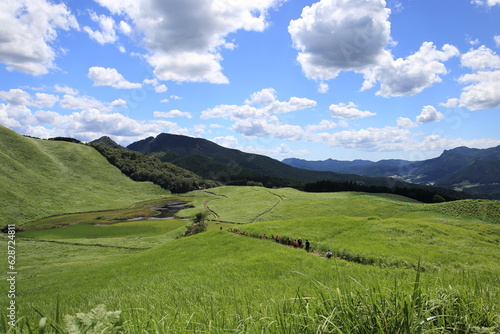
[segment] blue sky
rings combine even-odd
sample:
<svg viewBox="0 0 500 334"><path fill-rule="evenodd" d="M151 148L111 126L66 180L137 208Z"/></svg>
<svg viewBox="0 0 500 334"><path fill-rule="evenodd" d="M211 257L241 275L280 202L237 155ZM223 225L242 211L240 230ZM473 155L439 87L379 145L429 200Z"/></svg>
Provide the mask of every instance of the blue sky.
<svg viewBox="0 0 500 334"><path fill-rule="evenodd" d="M106 135L123 145L164 132L207 138L224 146L278 158L297 157L310 160L336 159L345 160L361 159L378 160L391 158L422 160L438 156L443 150L461 146L484 148L500 145L500 0L323 0L319 1L275 0L3 0L0 4L0 123L22 134L40 137L67 136L89 141Z"/></svg>

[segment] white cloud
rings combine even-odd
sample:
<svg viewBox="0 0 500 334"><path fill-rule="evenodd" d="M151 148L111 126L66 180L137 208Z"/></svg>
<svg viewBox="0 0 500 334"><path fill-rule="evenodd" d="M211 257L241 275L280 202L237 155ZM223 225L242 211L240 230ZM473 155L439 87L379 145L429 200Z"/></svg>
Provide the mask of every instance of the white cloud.
<svg viewBox="0 0 500 334"><path fill-rule="evenodd" d="M400 117L397 119L397 123L398 127L403 128L411 128L419 126L408 118Z"/></svg>
<svg viewBox="0 0 500 334"><path fill-rule="evenodd" d="M0 62L6 64L9 71L15 70L33 75L47 74L49 70L56 68L55 60L57 56L55 43L58 36L58 29L69 30L79 28L76 18L72 15L64 3L55 4L46 0L1 0L0 5L0 44Z"/></svg>
<svg viewBox="0 0 500 334"><path fill-rule="evenodd" d="M64 93L70 95L78 95L79 93L80 92L76 89L66 86L55 85L54 88L55 91L58 92Z"/></svg>
<svg viewBox="0 0 500 334"><path fill-rule="evenodd" d="M278 147L274 148L259 148L252 146L246 146L240 149L246 152L275 157L288 157L292 156L294 157L307 155L310 153L306 150L292 150L287 144L282 143Z"/></svg>
<svg viewBox="0 0 500 334"><path fill-rule="evenodd" d="M494 35L494 41L496 46L499 47L500 47L500 35L496 35L495 37Z"/></svg>
<svg viewBox="0 0 500 334"><path fill-rule="evenodd" d="M92 21L97 22L101 30L101 31L91 29L90 27L86 26L83 29L88 33L89 37L97 42L102 45L109 43L114 43L118 38L115 32L115 23L114 18L103 15L98 15L94 12L90 12L90 17Z"/></svg>
<svg viewBox="0 0 500 334"><path fill-rule="evenodd" d="M48 108L52 107L59 101L59 97L54 95L43 93L35 93L35 102L31 105L35 106L39 108Z"/></svg>
<svg viewBox="0 0 500 334"><path fill-rule="evenodd" d="M111 136L116 140L124 145L144 138L148 136L155 136L159 133L164 132L183 134L187 134L187 129L179 127L176 123L164 121L138 121L127 117L119 113L110 113L105 110L100 110L95 108L91 108L72 113L68 115L64 115L51 111L37 111L33 113L30 109L24 106L15 106L0 103L0 123L5 125L22 134L31 135L45 138L57 136L63 136L74 137L84 141L89 141L105 135Z"/></svg>
<svg viewBox="0 0 500 334"><path fill-rule="evenodd" d="M417 52L405 58L395 59L387 47L395 44L390 35L389 9L385 7L385 1L377 0L322 0L303 9L301 18L291 21L288 29L295 46L299 51L297 58L307 78L318 80L327 80L335 78L342 71L355 71L364 75L365 80L361 89L365 90L371 88L379 82L381 87L377 94L385 97L413 95L441 80L440 75L446 74L447 70L443 62L459 54L458 50L450 45L444 45L440 51L430 42L424 42Z"/></svg>
<svg viewBox="0 0 500 334"><path fill-rule="evenodd" d="M347 126L347 122L343 121L336 123L330 120L321 120L319 124L317 125L309 125L305 128L309 131L316 131L321 130L332 129L340 126L343 127Z"/></svg>
<svg viewBox="0 0 500 334"><path fill-rule="evenodd" d="M392 56L388 50L380 64L369 69L363 70L365 81L361 90L371 89L378 82L380 82L380 89L377 94L385 97L394 96L403 96L414 95L442 80L440 76L448 72L445 66L442 62L446 61L452 57L458 56L459 52L457 48L447 44L443 46L442 50L438 50L432 42L424 42L418 51L405 59L399 58L394 61Z"/></svg>
<svg viewBox="0 0 500 334"><path fill-rule="evenodd" d="M318 80L328 80L334 78L341 70L359 70L368 66L377 64L379 58L390 40L390 24L388 20L390 10L385 7L385 2L378 0L322 0L312 5L305 7L299 19L291 21L288 30L292 38L295 48L299 50L297 60L301 65L306 77Z"/></svg>
<svg viewBox="0 0 500 334"><path fill-rule="evenodd" d="M249 104L251 105L255 104L268 105L273 103L276 99L276 93L275 89L271 88L265 88L260 91L256 92L255 92L251 95L249 99L245 100L245 104Z"/></svg>
<svg viewBox="0 0 500 334"><path fill-rule="evenodd" d="M444 103L440 103L439 105L447 108L454 108L459 106L460 102L461 101L457 98L451 98L447 100L448 101Z"/></svg>
<svg viewBox="0 0 500 334"><path fill-rule="evenodd" d="M154 111L153 114L154 117L161 118L166 118L185 117L191 119L192 117L192 115L188 112L183 112L179 110L170 110L172 111L166 112Z"/></svg>
<svg viewBox="0 0 500 334"><path fill-rule="evenodd" d="M408 129L396 127L387 126L383 128L370 128L358 130L348 130L330 134L328 133L322 133L315 135L315 141L322 141L330 146L351 148L368 151L387 151L406 150L411 142L412 138Z"/></svg>
<svg viewBox="0 0 500 334"><path fill-rule="evenodd" d="M500 0L471 0L472 5L473 4L487 6L491 6L489 7L496 5L500 5Z"/></svg>
<svg viewBox="0 0 500 334"><path fill-rule="evenodd" d="M108 8L113 14L125 15L129 18L127 22L135 24L133 28L143 36L143 42L150 52L147 59L154 68L155 75L162 80L225 83L229 81L222 72L221 57L220 53L223 48L231 49L235 46L226 40L227 35L242 29L249 31L263 31L267 25L266 17L269 9L280 4L282 0L235 1L219 0L201 1L197 0L169 1L157 0L137 1L95 0L101 5Z"/></svg>
<svg viewBox="0 0 500 334"><path fill-rule="evenodd" d="M90 96L75 96L66 94L60 101L61 108L73 110L81 109L98 108L96 109L104 108L105 104L102 102Z"/></svg>
<svg viewBox="0 0 500 334"><path fill-rule="evenodd" d="M160 80L168 80L182 82L182 81L201 82L207 82L219 84L224 84L229 83L228 78L222 74L222 67L220 64L222 57L218 54L208 53L202 54L195 52L179 52L175 53L157 52L147 58L149 62L154 68L154 73Z"/></svg>
<svg viewBox="0 0 500 334"><path fill-rule="evenodd" d="M229 148L237 148L238 146L238 140L233 136L230 135L222 137L223 136L221 136L213 138L212 141L224 147Z"/></svg>
<svg viewBox="0 0 500 334"><path fill-rule="evenodd" d="M167 91L168 89L166 85L162 84L160 84L156 78L152 79L147 79L143 80L143 83L146 84L152 85L157 93L162 93ZM167 101L168 103L168 100Z"/></svg>
<svg viewBox="0 0 500 334"><path fill-rule="evenodd" d="M292 97L287 101L281 101L277 100L275 90L272 88L267 88L260 91L253 93L250 98L245 100L245 104L241 105L219 105L213 108L202 111L201 119L216 118L238 119L245 118L266 118L273 115L312 108L316 105L315 101L305 98Z"/></svg>
<svg viewBox="0 0 500 334"><path fill-rule="evenodd" d="M357 119L372 116L377 114L367 111L362 111L356 108L358 107L352 102L347 103L349 104L342 103L336 104L338 105L333 104L329 107L332 117L343 119Z"/></svg>
<svg viewBox="0 0 500 334"><path fill-rule="evenodd" d="M473 83L468 86L464 87L463 91L460 97L460 106L464 106L471 110L490 109L500 108L500 70L496 70L494 71L481 71L476 73L464 75L457 80L461 83Z"/></svg>
<svg viewBox="0 0 500 334"><path fill-rule="evenodd" d="M39 108L53 107L59 99L57 96L49 94L41 93L35 93L34 99L28 92L20 89L11 89L8 91L0 91L0 98L12 105L19 106L33 106Z"/></svg>
<svg viewBox="0 0 500 334"><path fill-rule="evenodd" d="M495 52L488 48L483 45L476 49L472 49L468 52L462 55L461 60L462 65L470 68L475 71L479 70L496 69L500 69L500 57Z"/></svg>
<svg viewBox="0 0 500 334"><path fill-rule="evenodd" d="M500 57L494 51L484 46L482 46L477 49L472 49L461 56L462 65L470 68L476 72L463 75L458 78L458 82L469 85L464 87L462 92L459 98L450 98L447 102L440 105L451 108L459 106L467 108L471 110L490 109L500 108Z"/></svg>
<svg viewBox="0 0 500 334"><path fill-rule="evenodd" d="M132 33L132 29L128 23L122 20L119 24L119 28L122 33L126 35L130 35Z"/></svg>
<svg viewBox="0 0 500 334"><path fill-rule="evenodd" d="M127 106L127 102L125 100L121 99L117 99L113 101L109 104L113 107L125 107Z"/></svg>
<svg viewBox="0 0 500 334"><path fill-rule="evenodd" d="M318 84L318 92L322 94L323 94L327 93L329 89L329 85L325 83L324 84L323 82Z"/></svg>
<svg viewBox="0 0 500 334"><path fill-rule="evenodd" d="M94 81L94 86L111 86L115 88L122 89L129 89L140 88L143 86L139 83L132 83L124 79L122 75L114 68L90 67L88 73L88 77Z"/></svg>
<svg viewBox="0 0 500 334"><path fill-rule="evenodd" d="M240 119L236 121L232 127L232 129L239 133L249 137L271 137L290 140L294 141L302 139L305 135L305 131L300 126L284 124L275 119L253 118L249 118L247 119Z"/></svg>
<svg viewBox="0 0 500 334"><path fill-rule="evenodd" d="M424 106L421 112L421 114L416 117L417 122L421 123L422 124L441 121L444 117L444 115L440 112L436 110L433 106L429 105L425 106Z"/></svg>

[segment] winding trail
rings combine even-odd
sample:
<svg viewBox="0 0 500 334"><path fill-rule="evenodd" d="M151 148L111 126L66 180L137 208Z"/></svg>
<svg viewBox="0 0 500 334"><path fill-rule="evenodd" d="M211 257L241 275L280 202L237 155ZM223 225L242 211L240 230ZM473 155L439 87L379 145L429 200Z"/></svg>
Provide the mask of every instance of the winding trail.
<svg viewBox="0 0 500 334"><path fill-rule="evenodd" d="M283 196L281 195L276 194L268 190L267 191L267 192L274 196L278 198L276 203L271 207L263 212L259 214L250 221L251 224L264 215L272 211L277 207L283 202Z"/></svg>
<svg viewBox="0 0 500 334"><path fill-rule="evenodd" d="M218 219L219 217L219 215L213 210L208 206L208 204L210 201L211 200L206 200L208 201L205 201L204 205L204 209L209 212L213 215L215 219Z"/></svg>

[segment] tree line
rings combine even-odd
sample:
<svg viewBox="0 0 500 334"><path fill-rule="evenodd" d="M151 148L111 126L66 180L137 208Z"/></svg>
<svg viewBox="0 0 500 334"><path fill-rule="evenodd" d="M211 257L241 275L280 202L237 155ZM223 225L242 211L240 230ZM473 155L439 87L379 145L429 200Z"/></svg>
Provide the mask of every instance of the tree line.
<svg viewBox="0 0 500 334"><path fill-rule="evenodd" d="M457 196L458 193L451 195L446 193L445 189L439 192L437 188L423 187L392 187L376 185L367 186L360 182L348 181L343 182L327 180L323 180L312 183L308 183L304 185L304 191L309 192L330 192L351 191L373 193L389 193L407 197L426 203L434 203L457 200L466 198Z"/></svg>
<svg viewBox="0 0 500 334"><path fill-rule="evenodd" d="M161 161L154 157L145 155L141 153L123 149L114 149L103 145L95 144L89 144L99 152L113 165L120 169L121 172L135 181L149 181L175 193L183 193L202 188L212 188L220 185L218 182L204 179L197 175L189 171L169 163Z"/></svg>

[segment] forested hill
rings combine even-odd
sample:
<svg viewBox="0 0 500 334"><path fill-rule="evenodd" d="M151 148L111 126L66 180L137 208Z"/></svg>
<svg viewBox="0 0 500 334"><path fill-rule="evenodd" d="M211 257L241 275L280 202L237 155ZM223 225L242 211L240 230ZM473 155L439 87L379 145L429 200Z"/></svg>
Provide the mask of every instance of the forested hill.
<svg viewBox="0 0 500 334"><path fill-rule="evenodd" d="M163 162L153 156L146 155L123 148L111 148L116 147L111 139L107 140L102 138L89 144L99 151L112 165L119 168L123 173L135 181L149 181L175 193L183 193L200 188L210 188L220 185L217 182L204 179L198 175L190 171L167 162ZM104 143L107 145L98 144L96 143Z"/></svg>
<svg viewBox="0 0 500 334"><path fill-rule="evenodd" d="M214 179L229 184L240 184L247 181L260 182L268 186L292 186L297 183L314 182L321 180L352 181L361 181L369 185L387 185L388 180L384 178L370 178L357 175L350 175L328 172L311 171L293 167L266 156L248 153L233 149L226 148L205 139L162 133L155 138L151 137L131 144L126 148L146 154L153 154L163 161L171 162L177 165L190 170L206 178Z"/></svg>

